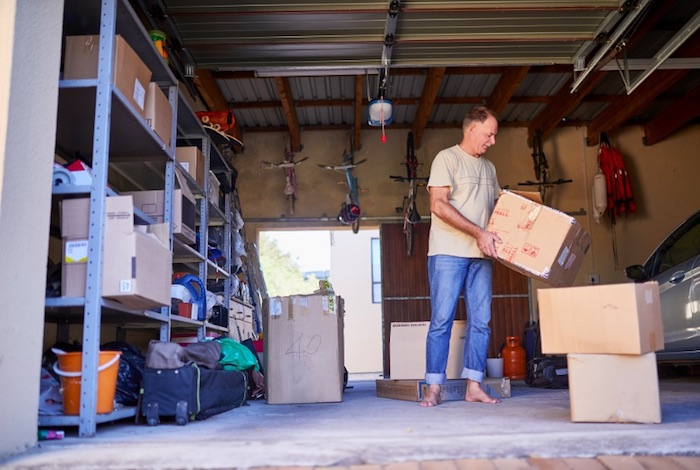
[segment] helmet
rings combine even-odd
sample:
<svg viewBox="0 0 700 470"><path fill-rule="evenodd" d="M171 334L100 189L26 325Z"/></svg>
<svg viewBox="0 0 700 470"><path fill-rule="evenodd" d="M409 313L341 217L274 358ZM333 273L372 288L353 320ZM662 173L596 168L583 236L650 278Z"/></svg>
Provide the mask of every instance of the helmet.
<svg viewBox="0 0 700 470"><path fill-rule="evenodd" d="M351 204L343 204L340 212L338 216L338 220L342 223L347 225L351 224L359 218L361 213L360 208L358 205L350 203Z"/></svg>

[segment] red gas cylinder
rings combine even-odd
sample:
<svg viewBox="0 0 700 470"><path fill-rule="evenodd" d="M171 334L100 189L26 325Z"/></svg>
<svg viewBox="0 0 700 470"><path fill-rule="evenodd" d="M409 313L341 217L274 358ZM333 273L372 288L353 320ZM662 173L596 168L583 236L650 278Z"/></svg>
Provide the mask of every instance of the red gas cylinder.
<svg viewBox="0 0 700 470"><path fill-rule="evenodd" d="M508 336L506 339L506 344L502 351L503 363L503 369L504 377L517 380L525 379L526 371L525 349L521 346L519 337L515 336Z"/></svg>

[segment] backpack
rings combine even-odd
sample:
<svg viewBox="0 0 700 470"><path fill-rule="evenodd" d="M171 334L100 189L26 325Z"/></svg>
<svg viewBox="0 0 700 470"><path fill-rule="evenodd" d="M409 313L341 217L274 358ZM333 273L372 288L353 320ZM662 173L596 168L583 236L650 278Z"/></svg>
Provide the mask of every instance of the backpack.
<svg viewBox="0 0 700 470"><path fill-rule="evenodd" d="M528 386L537 388L560 389L564 389L568 388L568 369L566 356L546 355L533 358L527 362L525 382Z"/></svg>

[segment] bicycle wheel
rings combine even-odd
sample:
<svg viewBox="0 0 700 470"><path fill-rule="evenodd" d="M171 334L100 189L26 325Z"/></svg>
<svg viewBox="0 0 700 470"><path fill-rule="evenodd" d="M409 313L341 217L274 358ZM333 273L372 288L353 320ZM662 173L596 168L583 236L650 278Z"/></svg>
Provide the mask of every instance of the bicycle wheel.
<svg viewBox="0 0 700 470"><path fill-rule="evenodd" d="M409 214L407 214L405 222L405 226L404 230L406 241L406 253L408 257L412 256L413 251L414 229L414 225L409 219Z"/></svg>
<svg viewBox="0 0 700 470"><path fill-rule="evenodd" d="M357 218L357 219L353 221L351 226L352 228L353 233L356 234L359 232L360 226L361 213L360 213Z"/></svg>

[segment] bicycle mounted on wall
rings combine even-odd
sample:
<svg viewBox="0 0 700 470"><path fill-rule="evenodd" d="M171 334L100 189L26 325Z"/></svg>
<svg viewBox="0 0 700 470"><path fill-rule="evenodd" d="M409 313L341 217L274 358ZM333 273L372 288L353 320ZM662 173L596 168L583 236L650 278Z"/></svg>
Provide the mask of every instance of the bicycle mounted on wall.
<svg viewBox="0 0 700 470"><path fill-rule="evenodd" d="M401 208L397 208L397 212L401 211L404 216L404 223L403 228L406 239L406 252L407 256L411 256L413 251L414 224L420 222L421 218L417 209L416 199L418 186L426 186L428 179L427 177L418 177L418 172L420 165L415 154L413 133L409 131L407 139L407 146L406 159L404 165L407 171L406 176L399 176L391 175L390 178L399 182L409 182L409 189L408 194L403 200L403 204Z"/></svg>
<svg viewBox="0 0 700 470"><path fill-rule="evenodd" d="M542 148L541 137L541 132L537 131L533 137L533 150L532 155L535 174L537 181L528 180L517 184L520 186L537 186L543 203L546 204L545 197L548 188L552 188L556 185L567 183L571 183L572 179L564 179L560 178L552 181L549 180L549 168L547 160Z"/></svg>
<svg viewBox="0 0 700 470"><path fill-rule="evenodd" d="M276 163L265 161L260 161L260 173L261 177L264 169L271 169L280 168L284 170L286 182L283 191L288 203L288 211L289 215L294 215L295 202L297 198L296 178L295 167L308 159L310 157L305 157L299 160L295 161L295 153L291 150L285 149L284 161Z"/></svg>
<svg viewBox="0 0 700 470"><path fill-rule="evenodd" d="M337 219L344 225L351 225L353 233L358 233L360 225L361 211L359 201L359 184L357 178L353 175L352 170L358 165L365 162L368 159L364 159L357 162L354 161L354 145L352 137L350 137L350 147L349 151L343 150L342 164L333 166L319 164L318 166L325 169L344 173L345 177L344 183L348 190Z"/></svg>

